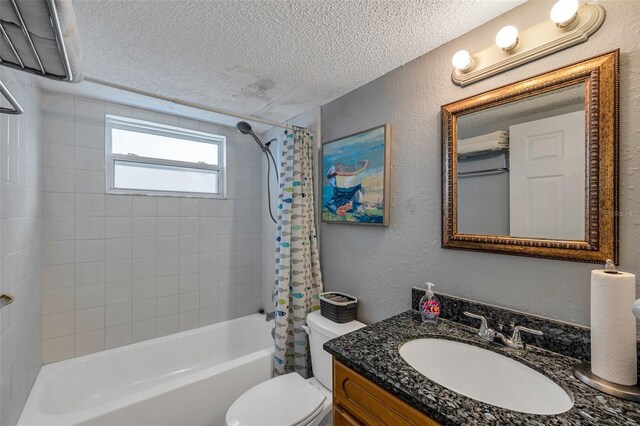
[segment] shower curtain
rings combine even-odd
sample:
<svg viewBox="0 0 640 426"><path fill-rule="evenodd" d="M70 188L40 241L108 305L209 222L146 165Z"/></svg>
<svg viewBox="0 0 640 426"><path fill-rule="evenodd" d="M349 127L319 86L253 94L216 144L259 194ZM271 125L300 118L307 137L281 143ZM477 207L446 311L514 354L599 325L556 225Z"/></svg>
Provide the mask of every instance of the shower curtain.
<svg viewBox="0 0 640 426"><path fill-rule="evenodd" d="M277 213L276 248L276 277L275 288L276 296L274 376L295 372L306 378L310 376L311 364L308 337L302 327L309 312L320 309L319 298L323 286L321 277L314 211L313 166L313 143L311 135L305 130L296 129L285 131L280 166L280 180Z"/></svg>

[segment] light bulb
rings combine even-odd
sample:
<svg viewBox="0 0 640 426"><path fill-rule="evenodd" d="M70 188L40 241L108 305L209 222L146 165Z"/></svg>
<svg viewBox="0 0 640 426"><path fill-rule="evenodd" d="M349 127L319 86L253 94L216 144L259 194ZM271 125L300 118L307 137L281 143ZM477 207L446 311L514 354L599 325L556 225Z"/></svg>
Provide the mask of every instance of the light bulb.
<svg viewBox="0 0 640 426"><path fill-rule="evenodd" d="M554 5L551 10L550 14L550 18L559 28L563 28L569 25L574 21L577 16L577 12L579 7L579 0L558 0Z"/></svg>
<svg viewBox="0 0 640 426"><path fill-rule="evenodd" d="M506 51L512 50L518 43L518 29L512 25L504 27L497 33L495 41L498 47Z"/></svg>
<svg viewBox="0 0 640 426"><path fill-rule="evenodd" d="M473 63L473 60L469 52L465 50L459 50L453 55L452 60L452 64L457 70L462 71L466 71L470 69Z"/></svg>

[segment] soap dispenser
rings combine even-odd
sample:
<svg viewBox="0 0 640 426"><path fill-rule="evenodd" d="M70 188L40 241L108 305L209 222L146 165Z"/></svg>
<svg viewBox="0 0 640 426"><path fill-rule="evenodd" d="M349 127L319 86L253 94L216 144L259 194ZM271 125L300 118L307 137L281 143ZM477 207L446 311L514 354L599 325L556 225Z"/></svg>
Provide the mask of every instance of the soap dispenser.
<svg viewBox="0 0 640 426"><path fill-rule="evenodd" d="M436 324L439 318L440 312L440 303L438 299L435 295L432 289L434 283L428 282L426 284L427 288L426 293L421 299L419 304L423 322L431 324Z"/></svg>

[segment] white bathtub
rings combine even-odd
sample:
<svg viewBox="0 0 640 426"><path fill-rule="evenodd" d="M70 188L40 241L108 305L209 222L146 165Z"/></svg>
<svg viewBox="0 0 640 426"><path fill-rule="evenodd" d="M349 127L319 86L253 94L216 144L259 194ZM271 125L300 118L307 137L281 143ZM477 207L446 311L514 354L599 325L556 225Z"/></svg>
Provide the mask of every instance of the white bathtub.
<svg viewBox="0 0 640 426"><path fill-rule="evenodd" d="M229 321L47 365L41 369L19 421L18 425L207 425L222 426L229 406L245 391L254 385L269 379L272 375L273 342L271 336L272 323L267 323L262 315L256 314Z"/></svg>

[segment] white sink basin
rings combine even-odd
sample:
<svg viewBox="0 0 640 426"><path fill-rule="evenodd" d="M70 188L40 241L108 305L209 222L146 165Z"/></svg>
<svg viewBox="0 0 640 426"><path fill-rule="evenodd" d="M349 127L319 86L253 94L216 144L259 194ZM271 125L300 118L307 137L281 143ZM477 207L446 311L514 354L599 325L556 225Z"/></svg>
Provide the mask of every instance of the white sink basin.
<svg viewBox="0 0 640 426"><path fill-rule="evenodd" d="M552 415L568 411L573 405L572 398L558 385L547 377L512 359L488 350L456 341L430 338L409 341L400 347L400 354L407 363L431 380L451 390L463 395L488 404L524 413Z"/></svg>

